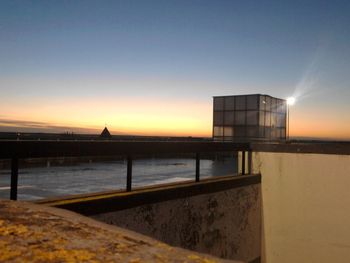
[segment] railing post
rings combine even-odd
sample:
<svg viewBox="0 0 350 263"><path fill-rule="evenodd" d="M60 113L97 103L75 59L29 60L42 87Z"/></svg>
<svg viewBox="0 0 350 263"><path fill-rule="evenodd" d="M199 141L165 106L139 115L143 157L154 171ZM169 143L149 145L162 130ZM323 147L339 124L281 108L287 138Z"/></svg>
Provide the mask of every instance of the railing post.
<svg viewBox="0 0 350 263"><path fill-rule="evenodd" d="M11 183L10 196L10 200L17 200L17 196L18 182L18 158L12 158L11 163Z"/></svg>
<svg viewBox="0 0 350 263"><path fill-rule="evenodd" d="M247 152L243 151L242 152L242 175L245 175L245 153Z"/></svg>
<svg viewBox="0 0 350 263"><path fill-rule="evenodd" d="M131 191L132 185L132 158L131 156L127 156L127 182L126 191Z"/></svg>
<svg viewBox="0 0 350 263"><path fill-rule="evenodd" d="M248 152L248 173L249 175L252 174L252 152L250 149Z"/></svg>
<svg viewBox="0 0 350 263"><path fill-rule="evenodd" d="M198 153L196 153L196 182L199 182L200 180L200 154Z"/></svg>

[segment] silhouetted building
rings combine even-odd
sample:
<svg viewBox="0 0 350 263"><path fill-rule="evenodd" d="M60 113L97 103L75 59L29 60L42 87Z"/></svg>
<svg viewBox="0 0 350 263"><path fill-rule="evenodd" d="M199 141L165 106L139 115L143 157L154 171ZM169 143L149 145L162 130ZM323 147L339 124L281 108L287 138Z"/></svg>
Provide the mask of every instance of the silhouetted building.
<svg viewBox="0 0 350 263"><path fill-rule="evenodd" d="M100 135L100 138L106 139L110 139L112 137L108 129L107 128L106 126Z"/></svg>
<svg viewBox="0 0 350 263"><path fill-rule="evenodd" d="M275 141L286 140L286 129L287 105L286 100L275 98L268 95L255 94L253 95L219 96L215 96L213 99L213 139L217 141L252 141L256 140Z"/></svg>

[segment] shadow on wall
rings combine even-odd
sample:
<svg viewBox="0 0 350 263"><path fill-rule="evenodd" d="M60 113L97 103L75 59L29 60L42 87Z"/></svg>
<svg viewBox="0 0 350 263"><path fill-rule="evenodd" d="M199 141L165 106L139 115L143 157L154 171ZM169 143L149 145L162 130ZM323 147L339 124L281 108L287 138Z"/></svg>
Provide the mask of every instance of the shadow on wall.
<svg viewBox="0 0 350 263"><path fill-rule="evenodd" d="M251 184L253 185L242 186L223 191L219 191L214 193L204 194L183 198L143 205L123 210L99 214L92 217L103 222L130 229L143 234L150 236L174 246L178 246L200 252L206 253L228 259L241 260L248 262L256 261L260 259L261 227L261 203L260 184Z"/></svg>

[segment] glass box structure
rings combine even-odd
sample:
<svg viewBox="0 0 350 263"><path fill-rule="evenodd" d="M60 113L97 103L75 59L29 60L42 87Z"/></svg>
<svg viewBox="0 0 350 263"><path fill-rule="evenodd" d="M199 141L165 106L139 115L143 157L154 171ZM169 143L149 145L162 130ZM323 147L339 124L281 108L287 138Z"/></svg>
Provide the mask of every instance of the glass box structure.
<svg viewBox="0 0 350 263"><path fill-rule="evenodd" d="M213 139L217 141L252 141L256 140L263 141L280 141L286 139L286 124L287 105L286 100L275 98L268 95L255 94L253 95L219 96L215 96L213 99Z"/></svg>

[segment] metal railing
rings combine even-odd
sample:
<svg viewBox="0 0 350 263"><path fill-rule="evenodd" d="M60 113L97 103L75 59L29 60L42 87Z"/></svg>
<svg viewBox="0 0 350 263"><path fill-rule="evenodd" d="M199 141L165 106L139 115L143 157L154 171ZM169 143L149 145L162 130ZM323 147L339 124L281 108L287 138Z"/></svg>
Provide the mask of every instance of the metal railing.
<svg viewBox="0 0 350 263"><path fill-rule="evenodd" d="M242 175L246 175L246 152L248 152L248 174L251 174L251 149L249 143L215 142L156 142L152 141L148 142L144 141L140 142L131 141L0 141L0 159L11 159L11 177L10 200L17 200L18 177L19 163L19 159L32 158L63 157L77 157L96 156L100 157L107 156L125 156L127 161L126 191L132 191L132 167L133 157L137 155L165 154L182 153L194 153L196 161L195 178L196 183L200 181L200 157L202 153L229 152L242 152Z"/></svg>

